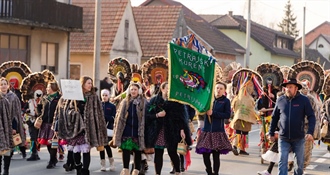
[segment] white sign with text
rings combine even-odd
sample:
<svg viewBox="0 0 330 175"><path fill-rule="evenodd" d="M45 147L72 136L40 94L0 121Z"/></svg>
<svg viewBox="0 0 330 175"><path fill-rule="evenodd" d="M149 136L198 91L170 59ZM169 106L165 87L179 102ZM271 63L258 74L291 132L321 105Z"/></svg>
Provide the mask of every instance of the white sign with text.
<svg viewBox="0 0 330 175"><path fill-rule="evenodd" d="M80 81L78 80L61 79L60 81L61 83L62 96L64 99L75 100L84 100L84 98Z"/></svg>

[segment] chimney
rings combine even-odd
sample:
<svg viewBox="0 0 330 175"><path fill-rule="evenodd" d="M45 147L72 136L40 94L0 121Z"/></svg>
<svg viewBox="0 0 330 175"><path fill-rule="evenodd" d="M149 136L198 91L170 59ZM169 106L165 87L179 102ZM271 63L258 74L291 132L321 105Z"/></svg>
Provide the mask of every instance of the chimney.
<svg viewBox="0 0 330 175"><path fill-rule="evenodd" d="M233 16L233 11L229 11L229 16Z"/></svg>

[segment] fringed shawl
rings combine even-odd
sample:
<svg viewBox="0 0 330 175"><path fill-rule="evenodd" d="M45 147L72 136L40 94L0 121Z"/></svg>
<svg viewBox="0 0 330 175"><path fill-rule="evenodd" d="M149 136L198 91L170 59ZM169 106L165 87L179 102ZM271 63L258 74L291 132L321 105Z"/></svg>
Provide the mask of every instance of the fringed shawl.
<svg viewBox="0 0 330 175"><path fill-rule="evenodd" d="M10 105L9 108L10 114L12 118L16 120L17 124L17 133L19 133L22 140L22 144L19 146L25 146L26 137L25 132L23 126L23 120L21 112L21 103L19 99L16 94L11 91L8 92L8 93L3 96L8 100Z"/></svg>
<svg viewBox="0 0 330 175"><path fill-rule="evenodd" d="M9 102L4 96L0 94L0 151L7 150L11 149L13 146L12 127L12 118L10 114L10 111L9 106L10 108Z"/></svg>

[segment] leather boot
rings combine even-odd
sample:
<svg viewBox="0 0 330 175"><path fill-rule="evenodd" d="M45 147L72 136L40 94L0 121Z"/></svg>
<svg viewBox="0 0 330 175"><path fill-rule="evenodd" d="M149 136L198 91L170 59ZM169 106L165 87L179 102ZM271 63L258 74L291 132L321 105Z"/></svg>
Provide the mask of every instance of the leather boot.
<svg viewBox="0 0 330 175"><path fill-rule="evenodd" d="M90 175L90 173L88 169L86 169L82 168L81 171L81 175Z"/></svg>
<svg viewBox="0 0 330 175"><path fill-rule="evenodd" d="M76 175L82 175L82 163L78 164L75 165L76 171Z"/></svg>
<svg viewBox="0 0 330 175"><path fill-rule="evenodd" d="M207 175L213 175L212 169L206 169Z"/></svg>
<svg viewBox="0 0 330 175"><path fill-rule="evenodd" d="M30 157L25 160L30 161L36 161L41 159L39 158L38 160L39 155L38 157L38 154L32 153Z"/></svg>
<svg viewBox="0 0 330 175"><path fill-rule="evenodd" d="M145 159L141 161L141 166L140 170L139 175L145 175L145 169L146 163L146 159Z"/></svg>
<svg viewBox="0 0 330 175"><path fill-rule="evenodd" d="M168 173L172 174L175 174L175 169L173 164L171 160L171 164L172 168L170 172Z"/></svg>
<svg viewBox="0 0 330 175"><path fill-rule="evenodd" d="M2 175L9 175L9 169L11 161L11 156L4 156L4 171Z"/></svg>

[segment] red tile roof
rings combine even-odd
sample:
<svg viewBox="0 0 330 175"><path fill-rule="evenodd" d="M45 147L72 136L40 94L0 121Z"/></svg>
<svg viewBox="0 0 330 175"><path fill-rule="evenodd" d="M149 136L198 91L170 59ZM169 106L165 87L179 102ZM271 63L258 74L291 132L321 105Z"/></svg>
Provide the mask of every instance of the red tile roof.
<svg viewBox="0 0 330 175"><path fill-rule="evenodd" d="M102 0L101 3L101 53L109 53L110 51L121 20L129 0ZM84 33L72 33L70 38L71 40L71 52L76 53L94 53L94 29L95 7L95 0L73 0L72 4L83 7L83 27Z"/></svg>
<svg viewBox="0 0 330 175"><path fill-rule="evenodd" d="M133 7L133 11L136 25L139 37L143 55L143 57L149 57L161 55L166 55L167 47L167 43L172 40L174 32L176 28L181 11L182 7L180 6L141 6L137 7Z"/></svg>
<svg viewBox="0 0 330 175"><path fill-rule="evenodd" d="M305 45L309 45L321 34L330 35L330 22L328 21L326 21L324 22L310 31L306 34L305 35ZM301 48L302 43L302 39L301 37L297 39L295 43L294 48L297 49Z"/></svg>

